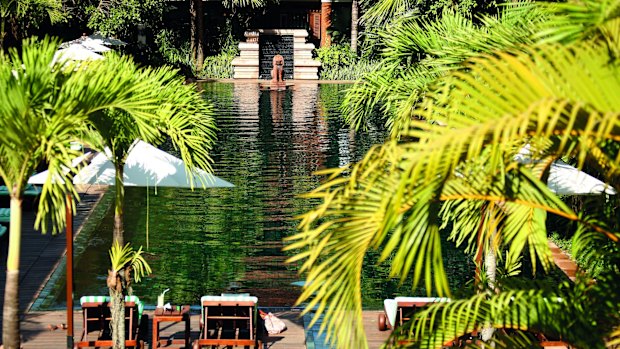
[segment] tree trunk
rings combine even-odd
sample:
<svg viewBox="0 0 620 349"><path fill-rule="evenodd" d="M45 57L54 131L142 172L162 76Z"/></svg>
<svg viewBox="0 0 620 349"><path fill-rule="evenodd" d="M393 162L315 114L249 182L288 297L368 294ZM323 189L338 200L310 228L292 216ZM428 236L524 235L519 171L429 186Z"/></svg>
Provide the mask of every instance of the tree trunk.
<svg viewBox="0 0 620 349"><path fill-rule="evenodd" d="M124 187L123 182L124 168L124 164L116 164L115 191L116 189L115 204L114 229L113 235L114 241L118 242L119 246L123 247L124 243L124 229L123 225L124 215Z"/></svg>
<svg viewBox="0 0 620 349"><path fill-rule="evenodd" d="M204 60L204 13L202 0L191 0L190 3L190 36L192 57L197 71L202 69L202 65Z"/></svg>
<svg viewBox="0 0 620 349"><path fill-rule="evenodd" d="M2 340L5 349L19 349L21 345L19 322L19 275L22 217L22 201L21 197L14 197L12 194L10 202L10 217L9 246L7 260L7 266L3 312L3 329Z"/></svg>
<svg viewBox="0 0 620 349"><path fill-rule="evenodd" d="M4 39L6 35L5 28L5 20L4 18L0 18L0 50L3 49L4 43Z"/></svg>
<svg viewBox="0 0 620 349"><path fill-rule="evenodd" d="M125 316L124 301L123 292L110 288L110 295L111 301L110 305L111 317L111 325L113 348L116 349L125 349Z"/></svg>
<svg viewBox="0 0 620 349"><path fill-rule="evenodd" d="M353 0L351 7L351 51L357 56L358 32L359 10L358 0Z"/></svg>
<svg viewBox="0 0 620 349"><path fill-rule="evenodd" d="M488 285L491 290L495 290L497 262L496 253L495 249L493 247L493 240L495 236L495 232L494 232L489 243L489 248L486 255L484 260L486 272L488 283ZM485 326L481 331L481 339L485 342L489 341L492 337L494 333L494 326ZM495 347L492 343L490 347Z"/></svg>

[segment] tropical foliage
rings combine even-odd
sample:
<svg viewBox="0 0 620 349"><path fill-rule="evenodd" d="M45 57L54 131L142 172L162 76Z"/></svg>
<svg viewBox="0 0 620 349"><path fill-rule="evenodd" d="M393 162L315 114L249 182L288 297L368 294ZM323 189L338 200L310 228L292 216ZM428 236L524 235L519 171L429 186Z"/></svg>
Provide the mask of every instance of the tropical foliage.
<svg viewBox="0 0 620 349"><path fill-rule="evenodd" d="M151 31L158 29L163 23L163 14L167 7L166 2L161 0L132 0L112 1L100 0L98 1L84 1L83 7L88 18L88 27L107 36L116 36L125 38L130 37L132 33L136 31L138 25Z"/></svg>
<svg viewBox="0 0 620 349"><path fill-rule="evenodd" d="M52 23L61 22L64 18L64 14L61 0L0 0L0 48L2 48L8 29L7 24L14 38L19 40L22 37L29 26L37 26L47 18Z"/></svg>
<svg viewBox="0 0 620 349"><path fill-rule="evenodd" d="M160 141L165 133L178 148L189 169L199 167L209 170L210 160L208 150L214 138L210 107L191 86L187 85L169 68L138 68L131 59L112 55L101 61L77 64L55 64L54 59L57 43L48 39L24 41L22 50L12 49L0 56L0 126L4 133L0 140L0 176L10 191L11 203L11 219L3 320L3 345L8 348L19 348L18 295L21 224L21 206L23 191L29 176L42 161L48 162L50 174L42 190L36 224L42 231L58 232L65 224L66 195L77 197L72 181L73 174L80 168L73 168L70 162L80 154L70 148L70 141L87 140L95 147L112 146L116 154L136 137Z"/></svg>
<svg viewBox="0 0 620 349"><path fill-rule="evenodd" d="M150 274L152 270L142 255L143 251L141 246L136 252L128 243L122 246L115 240L109 252L111 265L106 282L110 292L112 317L116 319L112 323L112 341L115 348L124 347L124 335L125 331L124 310L124 296L127 291L131 295L131 278L132 274L136 283L140 282L143 277ZM120 321L117 319L120 314Z"/></svg>
<svg viewBox="0 0 620 349"><path fill-rule="evenodd" d="M391 24L384 33L383 69L368 76L349 93L346 106L352 126L363 127L370 109L381 107L393 132L392 139L368 152L363 160L349 167L322 171L328 180L306 196L322 202L301 218L300 233L290 239L289 248L299 252L290 261L300 261L308 282L298 302L308 302L307 309L325 316L322 327L337 347L367 347L361 320L360 277L364 257L369 251L378 250L382 261L391 260L391 276L403 281L412 276L412 288L423 286L429 294L452 296L441 255L441 229L450 230L450 239L474 254L501 259L507 271L515 270L523 254L548 271L552 265L545 224L548 213L575 222L580 228L573 241L574 255L585 253L606 258L611 265L593 285L590 277L540 292L525 280L520 289L511 290L509 283L491 283L490 290L467 299L434 306L420 315L410 328L398 333L410 346L439 347L447 341L487 327L515 329L511 333L498 330L492 340L515 347L533 347L528 331L557 335L578 348L597 348L617 342L619 335L618 302L614 294L620 270L616 254L607 255L597 248L601 240L617 245L620 237L610 219L597 212L574 212L544 185L552 162L561 157L576 159L579 167L586 163L599 170L608 183L617 183L620 85L617 62L620 2L608 0L545 5L521 4L507 6L499 16L482 16L476 23L454 12L445 12L437 22L426 22L414 17L403 18ZM525 165L515 161L515 155L528 144L534 161Z"/></svg>
<svg viewBox="0 0 620 349"><path fill-rule="evenodd" d="M126 159L136 140L141 139L148 142L157 144L168 138L179 152L188 169L200 168L211 172L209 152L215 140L215 126L211 105L202 98L193 85L186 85L173 69L165 68L139 68L130 58L107 54L104 65L94 64L96 68L114 75L119 69L137 81L157 86L157 91L148 102L157 104L160 108L152 114L130 114L118 109L92 114L89 121L96 132L89 141L95 149L102 151L106 148L110 150L110 160L116 168L115 240L123 244L123 224L122 220L124 203L123 170Z"/></svg>
<svg viewBox="0 0 620 349"><path fill-rule="evenodd" d="M316 49L317 57L321 64L321 70L318 77L323 80L356 80L362 77L363 75L378 69L378 61L373 61L366 57L358 57L348 44L332 44L332 45Z"/></svg>

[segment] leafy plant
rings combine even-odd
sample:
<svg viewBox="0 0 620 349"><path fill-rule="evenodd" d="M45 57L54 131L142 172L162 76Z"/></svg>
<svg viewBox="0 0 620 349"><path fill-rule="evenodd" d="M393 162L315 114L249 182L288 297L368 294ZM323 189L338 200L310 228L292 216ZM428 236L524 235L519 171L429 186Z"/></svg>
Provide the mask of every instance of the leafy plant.
<svg viewBox="0 0 620 349"><path fill-rule="evenodd" d="M114 241L109 253L111 266L107 280L107 284L109 288L120 292L122 284L118 273L124 270L129 274L133 272L134 281L138 283L145 276L149 275L152 271L149 265L143 255L142 247L139 248L138 251L134 251L129 242L121 247L117 241ZM126 280L130 280L130 277L126 276Z"/></svg>
<svg viewBox="0 0 620 349"><path fill-rule="evenodd" d="M142 254L142 246L135 252L129 243L121 247L118 241L114 241L109 253L111 265L106 282L109 289L111 302L110 306L111 312L111 319L110 326L112 330L112 340L114 348L116 349L125 347L125 322L124 299L127 292L131 295L132 291L130 282L132 271L135 282L140 282L141 278L153 272Z"/></svg>
<svg viewBox="0 0 620 349"><path fill-rule="evenodd" d="M234 74L232 63L233 59L239 55L238 43L229 36L224 41L221 52L219 54L212 56L208 56L205 58L202 70L197 73L198 77L203 78L222 79L233 78Z"/></svg>
<svg viewBox="0 0 620 349"><path fill-rule="evenodd" d="M358 57L355 53L351 51L349 44L341 44L343 45L332 44L331 46L323 47L315 50L318 58L322 65L319 75L322 80L355 80L366 74L378 69L379 65L378 62Z"/></svg>
<svg viewBox="0 0 620 349"><path fill-rule="evenodd" d="M461 335L489 328L544 332L553 335L573 333L562 338L580 348L598 348L619 343L620 331L617 292L620 263L617 250L600 249L603 241L618 247L620 240L615 221L594 215L590 206L577 214L545 185L551 164L560 157L574 158L579 168L586 162L598 167L607 183L618 183L619 155L607 145L620 139L620 83L617 56L620 33L618 24L620 0L586 1L546 6L511 4L500 17L480 17L480 24L448 11L439 22L427 22L411 17L394 22L385 35L384 68L364 79L348 107L363 114L379 103L384 105L394 137L370 150L363 160L352 166L321 171L327 181L306 196L321 203L300 217L300 233L289 238L287 248L298 252L290 261L300 263L307 282L299 302L307 302L306 312L313 311L316 319L325 314L321 327L337 347L367 347L361 319L360 275L366 253L377 250L381 262L391 258L390 276L405 281L412 277L411 288L423 287L429 295L452 296L443 264L440 229L446 221L454 224L450 238L486 260L496 260L498 251L506 251L505 270L511 275L523 254L529 254L534 273L538 264L548 271L553 263L547 241L546 218L550 213L580 226L572 242L574 253L607 259L611 266L594 282L588 275L580 282L540 292L530 283L523 291L489 285L489 290L469 299L452 301L440 311L436 305L412 326L397 334L396 343L437 348ZM531 146L534 164L516 163L515 156L526 144ZM511 341L499 330L491 341L528 346L527 339ZM569 40L561 32L584 33ZM353 117L352 124L362 126L361 118Z"/></svg>

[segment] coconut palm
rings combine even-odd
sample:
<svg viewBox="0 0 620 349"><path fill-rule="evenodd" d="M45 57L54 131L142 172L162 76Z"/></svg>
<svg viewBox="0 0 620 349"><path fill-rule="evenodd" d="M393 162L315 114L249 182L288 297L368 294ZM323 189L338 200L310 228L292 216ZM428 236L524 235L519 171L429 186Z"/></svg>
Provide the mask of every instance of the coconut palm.
<svg viewBox="0 0 620 349"><path fill-rule="evenodd" d="M474 252L506 251L505 265L509 269L525 250L546 269L552 264L546 238L545 215L552 214L576 222L585 233L579 235L576 246L597 237L618 244L620 236L602 221L575 213L544 185L551 162L562 156L576 159L580 167L586 162L599 168L609 182L617 183L618 156L614 146L619 138L620 84L615 52L618 48L618 0L549 6L541 10L551 16L519 40L505 40L501 34L510 32L496 20L500 30L473 27L461 21L456 31L450 31L447 48L432 37L425 41L415 25L390 28L392 32L402 30L392 46L404 53L396 64L389 66L395 73L381 79L375 74L366 80L378 93L372 96L397 111L392 119L393 137L384 144L371 149L363 160L349 168L326 170L327 181L307 196L323 201L316 208L302 216L300 233L291 238L288 248L299 251L290 261L301 261L307 284L298 302L308 301L307 309L316 309L316 317L326 314L322 327L337 347L366 347L361 320L360 274L367 250L380 250L380 261L391 260L391 276L404 280L411 274L413 289L422 284L428 293L452 296L442 262L440 229L447 221L455 223L450 238ZM500 288L470 300L458 301L440 310L443 318L417 322L416 331L403 333L409 338L436 347L458 335L488 326L502 327L503 314L508 314L529 299L546 304L560 296L567 300L584 300L560 288L554 293L504 293ZM618 318L607 317L609 324L592 333L599 335L588 341L568 338L578 347L601 346L605 338L618 338ZM425 65L403 70L400 61L420 51L419 47L432 47L434 54ZM545 316L547 308L539 308L532 328L555 333L549 324L564 324ZM532 145L536 166L515 163L514 156L526 144ZM595 313L585 319L603 319L605 314L618 314L612 295ZM420 76L416 70L435 73L423 84L408 84L407 75ZM527 337L508 337L498 333L504 342L516 345L527 342ZM401 101L390 100L386 87L400 93ZM574 322L567 329L585 330L581 322ZM548 307L571 311L565 302ZM610 290L615 283L600 283L601 290ZM361 105L372 106L373 102L360 97ZM426 27L445 28L447 23L441 22ZM391 77L399 78L392 88L387 86ZM528 326L505 321L506 326ZM469 314L462 309L475 305ZM429 93L419 95L420 86ZM465 45L465 36L473 43ZM585 287L586 281L573 287Z"/></svg>
<svg viewBox="0 0 620 349"><path fill-rule="evenodd" d="M77 196L71 180L76 169L66 170L77 155L69 146L71 141L83 139L95 129L101 112L107 110L121 111L141 130L139 134L146 138L161 135L160 130L169 123L181 123L171 135L173 139L186 138L186 142L176 142L182 147L197 146L198 159L187 166L203 166L209 148L199 148L211 141L195 140L199 137L211 138L213 134L193 130L184 124L190 111L196 112L196 117L205 117L209 121L209 107L196 91L192 97L189 88L182 87L182 78L176 77L170 68L138 69L130 58L122 57L79 65L53 65L53 58L58 44L48 39L37 41L32 39L24 41L22 51L12 49L0 56L0 128L4 131L0 141L0 176L10 190L11 206L9 247L3 316L3 343L6 348L20 348L18 305L21 222L21 205L24 187L28 178L43 160L49 164L50 175L42 190L36 224L43 231L58 232L64 225L64 208L66 195Z"/></svg>
<svg viewBox="0 0 620 349"><path fill-rule="evenodd" d="M125 321L124 320L124 297L127 291L131 292L131 275L133 271L134 282L140 282L143 277L151 273L151 269L142 255L142 249L141 247L135 252L129 243L123 246L114 241L109 253L111 265L106 282L110 292L111 306L111 312L114 314L121 314L120 321L117 319L111 323L112 337L112 341L115 348L124 346Z"/></svg>

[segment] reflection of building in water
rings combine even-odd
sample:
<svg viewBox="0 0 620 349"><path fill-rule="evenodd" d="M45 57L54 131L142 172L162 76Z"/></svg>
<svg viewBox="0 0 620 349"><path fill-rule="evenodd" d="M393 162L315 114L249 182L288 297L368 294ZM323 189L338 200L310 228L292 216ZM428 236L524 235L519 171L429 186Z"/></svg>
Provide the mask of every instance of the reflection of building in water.
<svg viewBox="0 0 620 349"><path fill-rule="evenodd" d="M303 171L312 173L317 170L325 167L325 163L326 157L325 152L328 148L329 143L327 125L324 115L318 111L318 99L319 85L315 83L296 84L296 88L293 92L293 104L292 117L293 121L294 135L293 143L294 143L304 150L298 154L300 158L294 164L303 167Z"/></svg>
<svg viewBox="0 0 620 349"><path fill-rule="evenodd" d="M238 82L233 85L234 106L239 109L239 114L241 117L238 121L242 129L246 129L249 133L246 141L255 142L258 135L259 111L259 102L260 90L258 84L249 82Z"/></svg>

